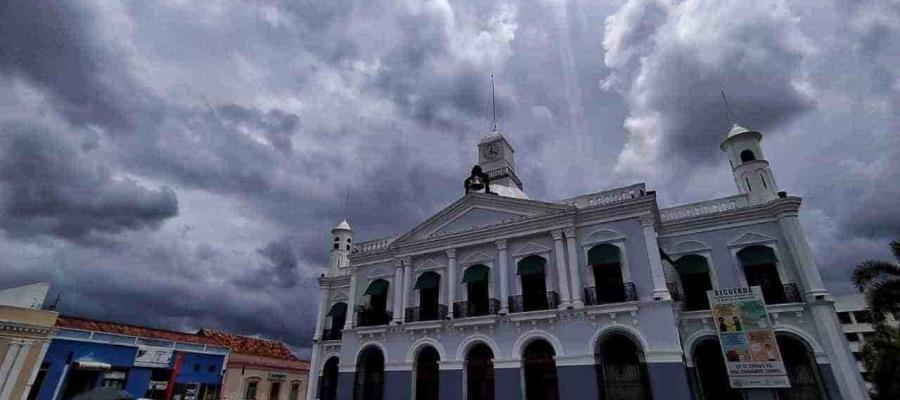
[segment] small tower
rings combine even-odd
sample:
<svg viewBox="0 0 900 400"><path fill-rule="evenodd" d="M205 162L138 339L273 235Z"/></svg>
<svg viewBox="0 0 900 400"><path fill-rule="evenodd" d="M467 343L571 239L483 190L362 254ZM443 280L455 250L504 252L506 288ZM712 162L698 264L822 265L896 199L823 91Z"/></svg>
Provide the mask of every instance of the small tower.
<svg viewBox="0 0 900 400"><path fill-rule="evenodd" d="M719 147L728 154L735 182L741 194L747 194L751 205L756 205L766 203L778 197L778 191L774 176L769 167L769 163L765 159L760 144L762 137L761 133L753 131L735 124Z"/></svg>
<svg viewBox="0 0 900 400"><path fill-rule="evenodd" d="M352 229L346 219L331 230L332 241L331 245L329 269L329 274L332 275L343 273L345 268L349 265L349 257L352 246Z"/></svg>
<svg viewBox="0 0 900 400"><path fill-rule="evenodd" d="M511 145L495 126L491 131L484 135L478 143L478 165L481 171L489 177L491 193L509 197L528 198L522 188L522 182L516 174L515 167L514 151Z"/></svg>

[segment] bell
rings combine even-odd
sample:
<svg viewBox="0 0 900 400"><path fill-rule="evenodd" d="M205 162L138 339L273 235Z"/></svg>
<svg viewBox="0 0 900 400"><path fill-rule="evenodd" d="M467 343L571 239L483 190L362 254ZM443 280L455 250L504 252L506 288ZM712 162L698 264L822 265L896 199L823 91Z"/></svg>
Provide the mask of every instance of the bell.
<svg viewBox="0 0 900 400"><path fill-rule="evenodd" d="M471 177L471 180L469 184L469 188L472 190L480 190L484 189L485 185L481 177L476 175Z"/></svg>

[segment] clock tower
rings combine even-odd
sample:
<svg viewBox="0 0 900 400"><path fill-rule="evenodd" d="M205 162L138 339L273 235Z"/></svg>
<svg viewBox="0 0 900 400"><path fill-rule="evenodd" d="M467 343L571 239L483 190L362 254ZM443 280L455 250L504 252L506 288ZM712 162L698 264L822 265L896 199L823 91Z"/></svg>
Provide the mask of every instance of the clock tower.
<svg viewBox="0 0 900 400"><path fill-rule="evenodd" d="M527 198L522 189L522 183L516 174L514 152L512 146L496 127L482 137L478 145L478 163L481 167L482 171L488 175L490 179L491 190L499 194L514 197Z"/></svg>

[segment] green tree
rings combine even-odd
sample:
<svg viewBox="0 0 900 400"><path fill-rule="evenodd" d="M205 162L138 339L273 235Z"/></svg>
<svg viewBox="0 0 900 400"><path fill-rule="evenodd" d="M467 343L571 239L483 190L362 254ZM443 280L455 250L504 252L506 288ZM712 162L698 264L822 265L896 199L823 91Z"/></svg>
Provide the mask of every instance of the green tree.
<svg viewBox="0 0 900 400"><path fill-rule="evenodd" d="M871 310L875 331L871 338L867 338L863 347L863 361L874 389L873 400L900 399L900 338L900 329L886 324L886 315L900 316L900 264L877 260L869 260L858 265L853 272L853 281L857 288L865 294L866 300ZM894 258L900 261L900 241L896 240L890 243Z"/></svg>

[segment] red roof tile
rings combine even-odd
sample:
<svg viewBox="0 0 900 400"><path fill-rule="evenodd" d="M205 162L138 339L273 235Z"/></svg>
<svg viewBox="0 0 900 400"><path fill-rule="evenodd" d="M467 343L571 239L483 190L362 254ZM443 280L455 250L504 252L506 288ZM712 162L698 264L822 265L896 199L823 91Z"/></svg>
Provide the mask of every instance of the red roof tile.
<svg viewBox="0 0 900 400"><path fill-rule="evenodd" d="M211 338L221 345L227 347L234 353L238 353L263 357L292 361L300 361L282 342L237 335L221 331L209 329L201 329L197 334L204 337Z"/></svg>
<svg viewBox="0 0 900 400"><path fill-rule="evenodd" d="M101 332L133 336L147 338L163 340L214 345L219 345L218 342L210 338L188 333L145 327L115 322L102 321L70 316L59 316L56 322L56 326L62 328Z"/></svg>

